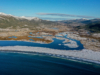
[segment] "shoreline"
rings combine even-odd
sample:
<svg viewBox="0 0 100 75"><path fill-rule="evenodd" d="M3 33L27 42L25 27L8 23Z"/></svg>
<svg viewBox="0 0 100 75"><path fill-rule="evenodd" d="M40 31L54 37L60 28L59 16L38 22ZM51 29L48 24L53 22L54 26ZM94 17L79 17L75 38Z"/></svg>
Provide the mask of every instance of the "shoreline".
<svg viewBox="0 0 100 75"><path fill-rule="evenodd" d="M9 52L16 53L29 54L31 53L32 54L40 55L45 56L49 56L57 58L61 58L62 59L74 61L84 63L91 64L95 64L100 65L100 62L98 61L91 60L79 58L77 57L68 56L55 54L45 53L36 52L24 51L12 51L8 50L10 51L6 50L0 50L2 52Z"/></svg>
<svg viewBox="0 0 100 75"><path fill-rule="evenodd" d="M35 47L21 46L8 46L4 47L0 47L0 51L8 51L15 52L30 53L34 53L46 55L57 57L62 58L76 60L77 61L78 60L79 61L93 63L100 64L100 57L99 59L100 55L100 52L97 52L90 50L85 49L81 50L60 50L47 48Z"/></svg>
<svg viewBox="0 0 100 75"><path fill-rule="evenodd" d="M45 43L38 41L34 41L22 40L0 40L1 41L17 41L28 42L34 43L45 44L51 44L49 43ZM54 42L53 40L51 43ZM0 47L1 47L1 46L0 45Z"/></svg>

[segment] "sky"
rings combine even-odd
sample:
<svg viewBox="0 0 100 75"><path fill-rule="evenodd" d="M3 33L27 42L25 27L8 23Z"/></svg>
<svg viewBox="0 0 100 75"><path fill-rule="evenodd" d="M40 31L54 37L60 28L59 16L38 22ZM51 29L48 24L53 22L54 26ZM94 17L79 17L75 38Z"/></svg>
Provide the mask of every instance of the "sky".
<svg viewBox="0 0 100 75"><path fill-rule="evenodd" d="M42 19L51 20L62 20L77 19L85 18L87 19L100 18L100 0L0 0L0 12L17 16L21 16L34 17L38 17Z"/></svg>

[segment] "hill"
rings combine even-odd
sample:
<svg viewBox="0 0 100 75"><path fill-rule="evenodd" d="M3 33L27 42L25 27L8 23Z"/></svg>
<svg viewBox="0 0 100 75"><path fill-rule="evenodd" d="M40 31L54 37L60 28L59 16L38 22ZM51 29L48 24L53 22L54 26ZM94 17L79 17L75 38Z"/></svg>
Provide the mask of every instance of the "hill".
<svg viewBox="0 0 100 75"><path fill-rule="evenodd" d="M0 13L0 28L9 28L7 27L14 28L30 28L30 29L34 28L38 26L46 26L57 25L57 23L55 22L43 20L36 17L23 17L25 16L19 17L15 16L2 13Z"/></svg>
<svg viewBox="0 0 100 75"><path fill-rule="evenodd" d="M67 25L68 26L73 26L71 27L76 26L82 26L94 23L100 23L100 19L89 19L91 20L85 19L75 19L73 20L66 20L60 21L58 22L63 23Z"/></svg>
<svg viewBox="0 0 100 75"><path fill-rule="evenodd" d="M90 31L92 33L100 33L100 23L91 23L89 24L88 24L84 26L76 26L75 29L78 30L82 29Z"/></svg>

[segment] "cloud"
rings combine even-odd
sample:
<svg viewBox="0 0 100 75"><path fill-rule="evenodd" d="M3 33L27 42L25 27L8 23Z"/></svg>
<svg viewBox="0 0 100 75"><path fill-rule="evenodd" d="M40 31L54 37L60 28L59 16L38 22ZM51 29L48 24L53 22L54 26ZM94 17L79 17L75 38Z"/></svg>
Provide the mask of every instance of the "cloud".
<svg viewBox="0 0 100 75"><path fill-rule="evenodd" d="M38 18L49 19L70 19L68 18L58 18L46 17L40 17Z"/></svg>
<svg viewBox="0 0 100 75"><path fill-rule="evenodd" d="M69 20L71 18L58 18L46 17L38 17L45 20Z"/></svg>
<svg viewBox="0 0 100 75"><path fill-rule="evenodd" d="M74 17L87 18L94 18L96 17L89 16L77 15L64 14L56 13L36 13L39 15L47 15L54 16L67 17Z"/></svg>

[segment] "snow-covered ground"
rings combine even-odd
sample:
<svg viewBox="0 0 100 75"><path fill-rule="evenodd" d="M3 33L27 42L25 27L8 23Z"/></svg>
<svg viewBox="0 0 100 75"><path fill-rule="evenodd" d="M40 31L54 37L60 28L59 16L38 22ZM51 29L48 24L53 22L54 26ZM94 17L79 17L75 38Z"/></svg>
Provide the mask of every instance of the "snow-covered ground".
<svg viewBox="0 0 100 75"><path fill-rule="evenodd" d="M0 47L0 50L7 51L20 51L33 52L45 53L50 54L59 55L66 56L70 56L74 58L81 59L83 62L84 60L87 61L98 63L100 64L100 52L89 50L85 49L81 50L63 50L51 49L47 48L35 47L21 46L8 46L4 47Z"/></svg>
<svg viewBox="0 0 100 75"><path fill-rule="evenodd" d="M33 20L38 21L41 20L37 17L28 17L22 16L20 17L9 14L7 14L0 12L0 15L4 16L8 16L13 17L17 19L22 19ZM2 18L2 17L1 16L1 18Z"/></svg>
<svg viewBox="0 0 100 75"><path fill-rule="evenodd" d="M71 48L77 48L78 46L76 42L71 40L69 40L69 43L63 45L70 47Z"/></svg>

